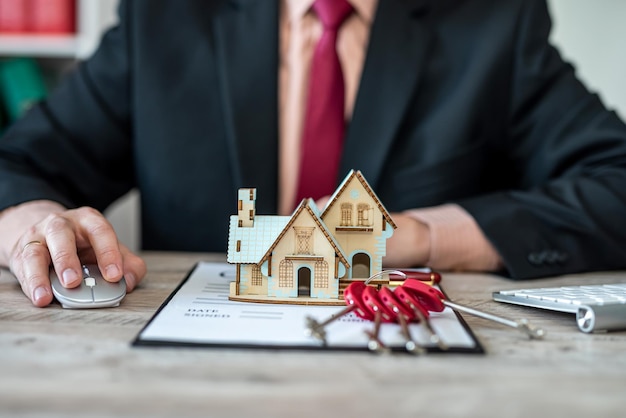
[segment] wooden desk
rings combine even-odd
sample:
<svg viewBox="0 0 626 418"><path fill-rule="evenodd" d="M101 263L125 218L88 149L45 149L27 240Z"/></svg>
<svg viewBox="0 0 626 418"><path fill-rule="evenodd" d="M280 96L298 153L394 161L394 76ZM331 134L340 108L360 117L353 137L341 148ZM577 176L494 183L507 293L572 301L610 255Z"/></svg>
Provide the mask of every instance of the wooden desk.
<svg viewBox="0 0 626 418"><path fill-rule="evenodd" d="M75 311L65 310L56 303L46 309L33 308L21 292L15 279L4 270L0 276L0 416L20 416L211 417L321 417L325 416L360 417L494 416L503 417L622 417L626 410L626 332L592 335L579 332L571 315L538 311L491 302L492 290L535 285L555 285L588 281L584 275L529 282L512 282L495 276L472 274L444 274L444 286L451 300L511 318L525 317L548 331L547 339L533 342L516 330L466 315L466 319L487 350L487 355L376 356L368 353L342 353L220 349L131 347L131 341L197 260L223 260L220 255L196 254L146 253L149 273L139 288L127 296L122 305L116 309ZM591 275L599 279L626 281L626 274L607 273Z"/></svg>

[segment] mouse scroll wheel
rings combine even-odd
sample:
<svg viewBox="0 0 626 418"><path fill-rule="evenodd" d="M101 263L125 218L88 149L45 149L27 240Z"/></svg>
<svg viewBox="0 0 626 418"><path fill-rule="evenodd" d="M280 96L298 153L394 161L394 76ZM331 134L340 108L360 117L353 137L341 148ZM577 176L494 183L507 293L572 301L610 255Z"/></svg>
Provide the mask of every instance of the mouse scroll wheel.
<svg viewBox="0 0 626 418"><path fill-rule="evenodd" d="M93 277L89 277L91 276L84 278L85 285L89 287L94 287L96 284L96 279Z"/></svg>

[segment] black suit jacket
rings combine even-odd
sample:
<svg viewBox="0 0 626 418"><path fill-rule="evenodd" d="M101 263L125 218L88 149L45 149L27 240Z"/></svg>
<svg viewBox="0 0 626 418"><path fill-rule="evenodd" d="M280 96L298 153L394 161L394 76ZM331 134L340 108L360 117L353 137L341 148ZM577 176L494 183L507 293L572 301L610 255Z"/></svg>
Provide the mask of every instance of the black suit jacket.
<svg viewBox="0 0 626 418"><path fill-rule="evenodd" d="M543 0L380 0L349 130L339 176L360 168L390 212L455 202L471 213L504 259L508 275L519 278L626 267L626 127L577 81L573 70L548 43L550 18ZM277 206L277 150L278 0L133 0L120 3L120 25L107 33L95 55L77 68L45 102L35 108L0 141L0 203L2 208L32 199L54 199L68 206L90 205L102 209L135 186L141 190L143 248L147 249L215 251L226 250L228 217L236 212L236 192L239 187L257 187L259 214L275 214Z"/></svg>

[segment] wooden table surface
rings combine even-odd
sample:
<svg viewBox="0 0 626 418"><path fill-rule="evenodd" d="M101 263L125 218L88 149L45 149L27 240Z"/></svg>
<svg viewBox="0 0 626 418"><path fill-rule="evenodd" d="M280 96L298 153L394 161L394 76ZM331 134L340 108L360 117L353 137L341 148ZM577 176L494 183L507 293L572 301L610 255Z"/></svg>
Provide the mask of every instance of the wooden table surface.
<svg viewBox="0 0 626 418"><path fill-rule="evenodd" d="M33 307L21 292L16 280L4 269L0 275L0 416L5 417L148 417L262 417L442 417L446 416L509 417L617 417L626 415L626 332L587 335L577 330L573 315L546 312L491 302L491 291L525 286L575 284L596 281L626 282L626 273L603 273L563 277L527 282L515 282L495 276L476 274L444 274L443 286L452 301L515 319L525 317L548 332L544 341L530 340L518 331L483 319L463 315L487 351L484 355L467 354L391 355L379 356L367 353L281 351L248 349L132 347L131 342L196 261L223 261L221 254L144 253L150 271L140 286L118 308L97 310L64 310L56 303L44 309Z"/></svg>

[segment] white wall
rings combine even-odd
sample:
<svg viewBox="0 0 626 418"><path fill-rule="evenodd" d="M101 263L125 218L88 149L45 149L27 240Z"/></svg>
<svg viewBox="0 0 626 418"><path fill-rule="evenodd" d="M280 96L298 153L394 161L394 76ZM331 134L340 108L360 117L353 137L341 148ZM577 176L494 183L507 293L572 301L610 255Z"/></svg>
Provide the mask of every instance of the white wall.
<svg viewBox="0 0 626 418"><path fill-rule="evenodd" d="M592 90L599 94L607 106L617 111L624 120L626 115L626 0L549 0L554 22L553 41L560 49L564 57L576 67L578 76Z"/></svg>
<svg viewBox="0 0 626 418"><path fill-rule="evenodd" d="M554 21L553 41L560 50L566 60L570 61L576 68L579 76L591 90L598 93L607 106L617 111L623 119L626 118L626 37L626 0L548 0ZM116 228L122 242L134 249L139 248L139 201L137 192L133 192L118 202L108 211L107 215Z"/></svg>
<svg viewBox="0 0 626 418"><path fill-rule="evenodd" d="M140 247L140 214L139 216L140 207L139 194L137 190L133 190L113 204L105 213L106 217L113 225L121 242L132 250L137 251Z"/></svg>

